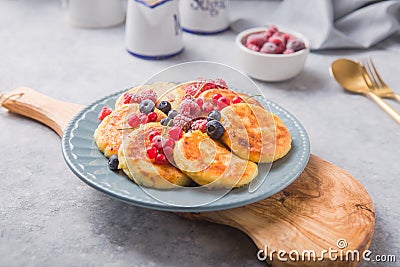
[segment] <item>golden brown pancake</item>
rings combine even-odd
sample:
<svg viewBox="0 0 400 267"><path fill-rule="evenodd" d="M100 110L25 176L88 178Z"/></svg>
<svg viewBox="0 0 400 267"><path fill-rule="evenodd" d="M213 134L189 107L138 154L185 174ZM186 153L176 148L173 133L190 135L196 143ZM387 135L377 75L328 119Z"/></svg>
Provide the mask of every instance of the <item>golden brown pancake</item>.
<svg viewBox="0 0 400 267"><path fill-rule="evenodd" d="M255 162L265 163L274 161L286 155L291 147L291 137L289 132L285 125L277 116L258 106L244 103L240 103L229 106L221 110L221 122L225 129L225 132L221 139L235 154L242 158Z"/></svg>
<svg viewBox="0 0 400 267"><path fill-rule="evenodd" d="M257 105L261 107L263 106L258 102L258 101L253 98L249 98L250 96L246 94L236 92L231 90L225 89L210 89L212 90L203 91L205 92L201 93L199 97L201 97L205 99L212 99L213 95L217 94L221 94L221 95L226 97L227 98L232 102L233 98L238 96L242 98L242 99L246 101L246 103Z"/></svg>
<svg viewBox="0 0 400 267"><path fill-rule="evenodd" d="M119 150L118 156L119 162L119 166L127 175L130 179L137 183L146 187L161 189L169 189L177 186L187 186L191 181L187 176L168 162L164 165L159 165L154 163L154 160L150 160L147 156L147 150L151 145L148 136L150 132L155 131L162 133L164 127L157 123L149 123L139 127L128 135L124 137L124 141Z"/></svg>
<svg viewBox="0 0 400 267"><path fill-rule="evenodd" d="M254 163L240 158L232 153L221 144L212 140L205 134L198 130L183 134L185 135L176 143L173 156L177 166L182 172L186 174L194 181L200 185L205 185L211 188L230 188L243 186L251 182L258 175L258 166Z"/></svg>
<svg viewBox="0 0 400 267"><path fill-rule="evenodd" d="M124 104L113 111L111 114L104 118L95 131L94 136L95 141L100 151L103 152L106 157L109 157L114 154L118 154L118 150L121 144L122 140L123 131L117 129L127 128L131 127L126 123L130 115L135 113L140 115L139 108L139 104ZM167 116L164 113L157 109L154 110L157 114L157 120L158 122ZM128 134L131 130L124 130L124 134Z"/></svg>

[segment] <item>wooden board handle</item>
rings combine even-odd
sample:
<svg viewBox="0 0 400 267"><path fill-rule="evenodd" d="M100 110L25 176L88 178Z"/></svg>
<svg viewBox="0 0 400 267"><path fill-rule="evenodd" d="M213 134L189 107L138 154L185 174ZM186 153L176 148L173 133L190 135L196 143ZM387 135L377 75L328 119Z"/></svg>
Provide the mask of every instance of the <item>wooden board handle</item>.
<svg viewBox="0 0 400 267"><path fill-rule="evenodd" d="M70 121L83 107L82 105L60 101L42 94L32 89L25 87L21 87L13 91L1 96L0 104L10 112L22 115L38 121L51 128L61 137L65 128Z"/></svg>

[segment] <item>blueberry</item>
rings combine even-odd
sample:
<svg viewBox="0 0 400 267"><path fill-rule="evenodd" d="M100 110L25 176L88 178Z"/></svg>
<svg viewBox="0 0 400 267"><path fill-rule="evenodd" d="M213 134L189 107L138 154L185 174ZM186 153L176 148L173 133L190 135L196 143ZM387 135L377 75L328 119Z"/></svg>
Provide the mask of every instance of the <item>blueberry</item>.
<svg viewBox="0 0 400 267"><path fill-rule="evenodd" d="M143 113L147 115L152 112L154 111L155 105L153 101L148 99L141 101L140 106L139 104L139 109L141 113Z"/></svg>
<svg viewBox="0 0 400 267"><path fill-rule="evenodd" d="M168 115L168 114L171 109L171 104L167 101L162 101L158 104L157 108L163 112L164 113Z"/></svg>
<svg viewBox="0 0 400 267"><path fill-rule="evenodd" d="M119 156L115 154L111 156L108 161L108 165L109 169L113 171L117 171L118 169L119 162L118 157Z"/></svg>
<svg viewBox="0 0 400 267"><path fill-rule="evenodd" d="M168 117L171 119L173 119L179 114L178 111L174 110L172 110L168 112Z"/></svg>
<svg viewBox="0 0 400 267"><path fill-rule="evenodd" d="M207 121L215 120L219 121L221 119L221 115L219 111L218 110L214 110L210 112L207 117Z"/></svg>
<svg viewBox="0 0 400 267"><path fill-rule="evenodd" d="M207 134L213 139L217 140L221 138L225 131L224 127L222 125L219 121L215 120L212 120L208 122L206 126Z"/></svg>
<svg viewBox="0 0 400 267"><path fill-rule="evenodd" d="M160 121L161 125L171 127L173 126L173 120L171 118L167 117L168 118L164 118Z"/></svg>

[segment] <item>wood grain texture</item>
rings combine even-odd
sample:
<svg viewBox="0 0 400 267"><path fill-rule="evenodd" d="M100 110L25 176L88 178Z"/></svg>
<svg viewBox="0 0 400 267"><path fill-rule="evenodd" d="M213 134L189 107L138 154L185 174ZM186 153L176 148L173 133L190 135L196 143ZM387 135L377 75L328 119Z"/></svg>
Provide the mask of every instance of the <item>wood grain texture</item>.
<svg viewBox="0 0 400 267"><path fill-rule="evenodd" d="M321 257L322 251L331 248L339 251L337 244L338 239L346 239L348 246L342 250L344 255L348 251L357 250L361 253L369 247L373 234L375 219L374 207L372 201L364 187L352 176L340 168L312 154L305 170L297 180L285 189L271 197L246 206L222 211L199 213L178 213L178 215L192 219L205 220L234 227L246 233L254 242L258 248L264 250L267 246L270 254L272 250L282 250L288 252L295 250L301 255L303 251L314 250L319 259L318 261L282 261L277 260L276 252L272 261L266 260L274 266L356 266L358 261L331 261L327 252ZM3 106L11 112L23 115L39 121L48 126L61 136L64 129L75 114L84 106L55 100L28 88L20 88L7 95L12 97L3 96Z"/></svg>

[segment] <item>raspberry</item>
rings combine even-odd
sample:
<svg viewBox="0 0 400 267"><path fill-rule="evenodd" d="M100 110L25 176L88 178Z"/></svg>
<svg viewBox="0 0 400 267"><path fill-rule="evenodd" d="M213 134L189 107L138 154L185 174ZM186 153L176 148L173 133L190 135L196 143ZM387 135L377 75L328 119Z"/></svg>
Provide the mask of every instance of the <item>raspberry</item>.
<svg viewBox="0 0 400 267"><path fill-rule="evenodd" d="M197 93L198 89L198 85L197 83L195 84L190 84L185 87L185 94L188 95L194 96Z"/></svg>
<svg viewBox="0 0 400 267"><path fill-rule="evenodd" d="M101 121L106 117L112 113L112 109L110 107L106 106L104 106L101 111L100 111L98 115L98 119Z"/></svg>
<svg viewBox="0 0 400 267"><path fill-rule="evenodd" d="M140 93L140 95L143 101L144 100L148 99L154 102L155 103L158 97L155 91L154 91L150 89L148 90L146 90Z"/></svg>
<svg viewBox="0 0 400 267"><path fill-rule="evenodd" d="M267 39L265 35L261 33L256 33L258 34L252 34L247 37L246 44L247 45L251 44L256 45L259 47L262 47L265 42L266 44L267 40Z"/></svg>
<svg viewBox="0 0 400 267"><path fill-rule="evenodd" d="M253 44L246 44L246 47L251 50L258 52L260 49L257 45Z"/></svg>
<svg viewBox="0 0 400 267"><path fill-rule="evenodd" d="M124 102L122 103L127 104L128 104L130 103L132 98L132 94L128 93L125 93L123 97L124 98Z"/></svg>
<svg viewBox="0 0 400 267"><path fill-rule="evenodd" d="M214 80L214 83L218 85L218 87L225 89L228 89L227 83L221 78L218 78Z"/></svg>
<svg viewBox="0 0 400 267"><path fill-rule="evenodd" d="M179 114L173 119L174 126L176 126L180 127L183 131L187 131L190 127L190 124L191 118L185 116L181 114Z"/></svg>
<svg viewBox="0 0 400 267"><path fill-rule="evenodd" d="M197 119L199 120L194 120L191 124L191 129L194 130L199 130L204 133L206 132L207 119Z"/></svg>
<svg viewBox="0 0 400 267"><path fill-rule="evenodd" d="M180 107L180 113L185 116L190 118L194 118L198 116L200 114L201 110L201 109L198 104L194 101L189 99L185 99L181 102Z"/></svg>
<svg viewBox="0 0 400 267"><path fill-rule="evenodd" d="M274 43L278 46L282 46L283 45L284 47L286 43L284 37L283 37L279 35L276 34L274 35L270 38L269 38L268 42L270 42Z"/></svg>

